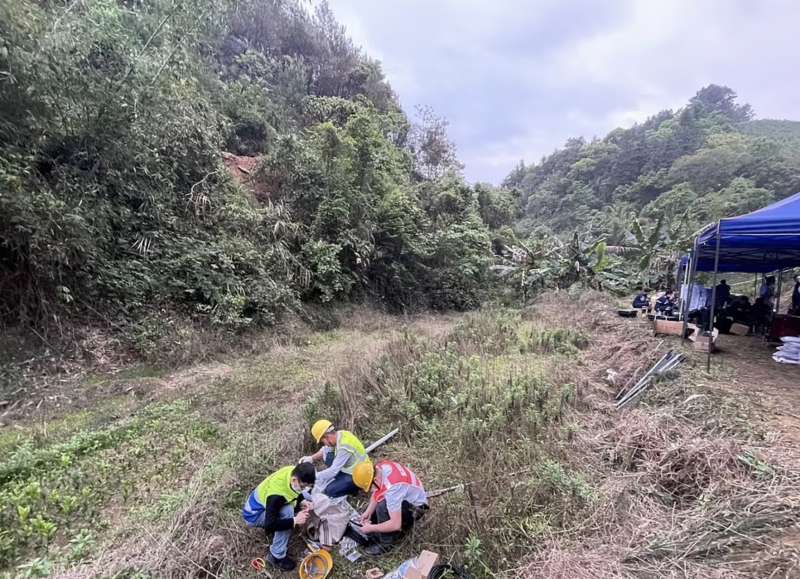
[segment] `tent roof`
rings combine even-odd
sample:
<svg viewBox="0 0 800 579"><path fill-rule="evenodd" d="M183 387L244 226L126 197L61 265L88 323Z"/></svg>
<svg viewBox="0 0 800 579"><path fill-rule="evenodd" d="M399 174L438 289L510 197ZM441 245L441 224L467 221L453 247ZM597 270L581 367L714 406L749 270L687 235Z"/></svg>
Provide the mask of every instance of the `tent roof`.
<svg viewBox="0 0 800 579"><path fill-rule="evenodd" d="M748 272L763 273L800 266L800 192L790 197L759 210L741 216L720 220L720 241L719 272ZM717 237L717 224L712 224L703 230L697 239L698 257L697 271L713 271Z"/></svg>

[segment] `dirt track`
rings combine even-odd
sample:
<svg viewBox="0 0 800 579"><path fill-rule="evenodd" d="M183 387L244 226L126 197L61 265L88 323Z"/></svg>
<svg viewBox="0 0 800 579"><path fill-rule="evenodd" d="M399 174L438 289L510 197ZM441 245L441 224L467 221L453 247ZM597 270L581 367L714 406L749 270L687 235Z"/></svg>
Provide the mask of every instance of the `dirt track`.
<svg viewBox="0 0 800 579"><path fill-rule="evenodd" d="M746 397L751 404L761 411L763 417L768 423L768 428L776 437L776 441L799 468L800 466L800 366L777 363L771 357L774 351L761 338L724 335L719 338L720 351L712 356L712 371L718 370L721 375L715 385ZM697 358L705 358L704 354L696 353Z"/></svg>

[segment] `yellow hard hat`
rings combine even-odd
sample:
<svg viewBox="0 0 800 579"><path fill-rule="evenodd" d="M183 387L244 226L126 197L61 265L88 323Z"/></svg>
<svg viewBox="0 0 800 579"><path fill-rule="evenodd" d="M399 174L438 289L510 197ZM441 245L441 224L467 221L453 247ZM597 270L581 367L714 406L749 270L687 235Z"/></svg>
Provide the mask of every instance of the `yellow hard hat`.
<svg viewBox="0 0 800 579"><path fill-rule="evenodd" d="M352 476L354 484L365 492L368 492L373 481L374 477L374 467L371 461L367 460L356 465L353 470Z"/></svg>
<svg viewBox="0 0 800 579"><path fill-rule="evenodd" d="M323 419L315 422L311 428L311 433L317 443L319 443L323 436L327 431L333 427L333 423L328 420Z"/></svg>
<svg viewBox="0 0 800 579"><path fill-rule="evenodd" d="M331 554L323 549L311 553L304 558L299 567L299 575L301 579L325 579L329 574L333 566L333 560Z"/></svg>

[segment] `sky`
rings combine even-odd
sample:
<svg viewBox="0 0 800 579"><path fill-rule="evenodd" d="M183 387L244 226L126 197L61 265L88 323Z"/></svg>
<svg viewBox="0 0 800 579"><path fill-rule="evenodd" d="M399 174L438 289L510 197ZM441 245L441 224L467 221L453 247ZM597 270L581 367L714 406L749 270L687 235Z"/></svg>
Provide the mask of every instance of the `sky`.
<svg viewBox="0 0 800 579"><path fill-rule="evenodd" d="M711 83L727 85L738 93L740 102L750 102L759 118L800 118L800 39L797 35L800 1L794 0L368 0L329 0L330 7L358 46L382 62L385 73L407 113L413 116L415 106L427 105L450 121L449 134L456 145L468 180L499 183L521 159L531 164L563 145L570 136L601 137L616 127L628 127L664 109L682 107L701 87Z"/></svg>

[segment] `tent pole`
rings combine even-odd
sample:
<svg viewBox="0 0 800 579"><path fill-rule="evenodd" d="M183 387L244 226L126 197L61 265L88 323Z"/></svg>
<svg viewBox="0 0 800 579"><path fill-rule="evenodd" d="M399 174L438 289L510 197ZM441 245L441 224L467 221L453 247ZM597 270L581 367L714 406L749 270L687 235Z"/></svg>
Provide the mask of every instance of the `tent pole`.
<svg viewBox="0 0 800 579"><path fill-rule="evenodd" d="M716 240L714 268L712 287L712 293L708 327L707 331L710 333L709 340L707 358L707 372L710 372L710 366L713 338L713 332L715 316L717 285L717 278L719 263L720 244L721 220L719 220L717 224L716 235Z"/></svg>
<svg viewBox="0 0 800 579"><path fill-rule="evenodd" d="M758 273L754 273L754 289L753 300L755 303L755 301L758 297Z"/></svg>
<svg viewBox="0 0 800 579"><path fill-rule="evenodd" d="M681 308L683 317L682 341L686 341L686 335L688 324L689 305L690 305L693 286L696 272L697 260L697 239L696 239L692 250L690 254L690 261L688 265L687 276L687 281L686 296Z"/></svg>
<svg viewBox="0 0 800 579"><path fill-rule="evenodd" d="M775 305L774 314L779 314L780 310L780 306L782 287L782 283L783 269L778 270L778 277L776 301Z"/></svg>
<svg viewBox="0 0 800 579"><path fill-rule="evenodd" d="M693 257L692 253L690 253L686 271L684 273L683 285L680 291L680 295L682 296L680 310L680 319L682 322L682 329L681 338L683 342L685 340L687 325L688 305L690 298L690 291L691 287L688 283L688 278L692 265Z"/></svg>

